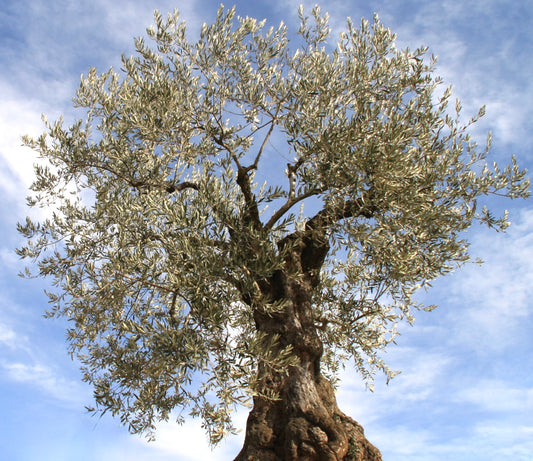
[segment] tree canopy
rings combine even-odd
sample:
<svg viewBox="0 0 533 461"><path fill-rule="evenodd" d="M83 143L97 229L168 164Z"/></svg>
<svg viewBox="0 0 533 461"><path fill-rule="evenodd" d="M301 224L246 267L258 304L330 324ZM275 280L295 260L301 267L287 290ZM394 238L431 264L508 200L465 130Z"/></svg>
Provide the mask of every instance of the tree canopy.
<svg viewBox="0 0 533 461"><path fill-rule="evenodd" d="M289 299L271 296L277 271L312 281L313 295L308 314L323 345L321 370L334 374L340 364L351 359L366 379L379 369L392 376L379 354L394 338L399 322L412 320L415 309L429 308L414 301L415 291L470 259L464 231L476 221L501 230L508 225L507 216L494 216L480 201L489 194L527 198L529 182L514 160L505 169L488 162L490 139L480 148L467 132L485 111L463 123L460 102L452 103L452 92L434 75L436 59L427 57L427 48L397 50L394 34L375 17L373 22L362 20L358 28L349 20L335 45L326 18L316 7L308 18L300 8L299 38L289 41L287 27L267 28L264 21L236 16L234 9L220 9L214 24L202 26L198 41L191 41L178 13L155 16L155 25L147 30L150 42L137 38L135 56L123 57L121 70L100 74L93 68L83 77L74 102L87 115L67 128L62 120L46 123L46 133L37 139L24 138L41 156L28 204L51 210L40 220L27 219L19 228L29 242L18 253L38 262L37 274L53 279L48 317L67 317L70 352L82 362L83 379L93 385L97 409L117 415L134 432L150 432L157 421L168 419L175 408L201 417L214 443L232 429L231 410L254 395L276 398L258 384L258 364L281 370L298 364L294 346L259 327L258 309L271 320L288 308ZM291 266L291 253L300 248L299 263Z"/></svg>

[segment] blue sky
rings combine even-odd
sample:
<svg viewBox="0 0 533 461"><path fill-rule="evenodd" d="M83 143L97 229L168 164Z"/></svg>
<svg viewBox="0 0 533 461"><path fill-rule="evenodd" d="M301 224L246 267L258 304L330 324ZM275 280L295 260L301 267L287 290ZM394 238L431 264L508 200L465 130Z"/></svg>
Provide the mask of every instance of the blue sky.
<svg viewBox="0 0 533 461"><path fill-rule="evenodd" d="M171 423L160 425L155 443L128 434L116 419L91 417L83 407L91 403L91 390L81 382L77 364L67 357L63 322L44 320L46 282L21 280L16 275L23 267L12 249L21 243L14 226L27 215L24 198L32 176L33 153L20 146L20 136L26 133L36 135L42 131L41 112L53 120L63 113L68 121L78 116L70 104L82 74L94 65L102 72L112 66L119 67L121 53L131 54L134 36L142 35L152 21L154 8L166 13L177 7L189 25L192 37L203 21L212 21L220 2L208 0L151 1L147 0L46 0L0 0L0 195L0 397L0 458L14 461L116 460L232 460L240 448L242 435L229 439L212 452L197 421L179 427ZM367 391L358 376L347 369L337 397L342 409L364 425L368 438L381 449L385 460L464 461L533 460L533 225L533 201L507 202L493 200L490 205L510 209L512 226L505 234L496 234L476 225L469 231L473 255L485 259L484 266L471 265L435 283L433 289L420 295L426 302L440 305L436 312L419 314L414 328L406 327L386 357L390 367L403 370L387 387L379 375L374 393ZM400 47L426 45L439 57L438 72L462 101L466 119L486 103L488 112L473 133L483 142L487 130L493 130L493 158L503 163L516 153L522 167L533 167L533 90L531 80L533 72L533 4L528 0L419 0L335 0L321 3L330 14L334 32L342 30L346 16L371 18L374 10L397 35ZM275 26L282 20L295 31L297 1L236 1L238 14L265 18ZM246 410L236 414L236 422L244 427ZM315 2L303 2L309 10Z"/></svg>

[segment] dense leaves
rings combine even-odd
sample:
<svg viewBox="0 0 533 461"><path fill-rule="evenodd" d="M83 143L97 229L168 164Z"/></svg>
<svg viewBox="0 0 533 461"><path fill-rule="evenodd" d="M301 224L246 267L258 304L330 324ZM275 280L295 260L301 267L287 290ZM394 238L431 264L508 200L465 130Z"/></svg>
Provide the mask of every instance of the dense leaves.
<svg viewBox="0 0 533 461"><path fill-rule="evenodd" d="M459 102L450 110L451 90L439 91L441 81L433 75L435 60L425 58L426 49L397 50L394 35L375 18L373 23L349 24L334 46L325 16L316 7L309 20L300 9L300 37L289 43L287 27L265 29L264 23L220 9L215 24L202 26L199 40L191 43L177 12L164 19L158 12L148 34L152 44L136 39L136 55L123 59L120 73L113 70L100 75L93 69L82 79L74 104L86 110L87 117L66 128L62 120L47 124L47 132L37 139L25 140L44 160L37 168L29 204L45 208L40 219L19 225L28 242L19 254L38 261L38 274L53 279L49 316L64 316L72 322L67 334L71 352L83 363L84 379L94 386L97 408L120 416L133 432L150 432L158 420L167 420L173 409L186 409L202 418L214 443L231 429L231 409L259 390L255 380L258 362L279 369L295 362L290 348L274 347L277 340L256 331L252 310L259 305L272 315L284 309L284 303L267 299L260 285L287 264L288 242L326 239L328 252L323 266L308 268L321 272L313 304L315 323L324 344L323 368L335 372L340 359L352 359L365 377L370 378L376 368L392 374L379 358L379 351L394 338L397 324L403 319L412 320L414 291L469 259L464 232L475 220L503 230L507 225L506 216L494 217L478 200L489 194L526 198L529 184L515 162L503 170L485 163L490 147L478 148L466 131L483 113L462 125Z"/></svg>

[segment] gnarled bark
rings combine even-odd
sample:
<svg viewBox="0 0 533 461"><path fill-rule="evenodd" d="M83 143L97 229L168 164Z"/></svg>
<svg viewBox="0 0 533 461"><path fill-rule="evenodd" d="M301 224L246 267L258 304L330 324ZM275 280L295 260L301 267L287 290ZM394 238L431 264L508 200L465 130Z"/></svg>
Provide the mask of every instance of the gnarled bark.
<svg viewBox="0 0 533 461"><path fill-rule="evenodd" d="M365 437L361 426L338 409L332 384L320 374L320 363L323 347L314 323L311 303L313 292L318 284L318 273L329 248L325 240L294 234L280 244L280 250L284 252L287 263L283 271L278 271L269 280L262 283L262 291L272 300L285 300L287 306L283 312L274 314L262 312L260 307L255 308L255 320L258 330L269 335L280 335L279 347L291 346L299 361L298 365L292 366L287 370L275 372L260 363L258 369L261 392L275 392L280 398L275 400L258 395L254 397L254 406L248 418L244 446L234 461L378 461L382 459L380 453Z"/></svg>
<svg viewBox="0 0 533 461"><path fill-rule="evenodd" d="M277 401L270 401L260 398L254 398L254 407L248 418L244 446L234 461L382 461L380 453L364 436L363 428L355 421L341 412L337 406L332 386L324 377L311 375L308 367L295 367L289 372L289 376L283 384L284 392Z"/></svg>

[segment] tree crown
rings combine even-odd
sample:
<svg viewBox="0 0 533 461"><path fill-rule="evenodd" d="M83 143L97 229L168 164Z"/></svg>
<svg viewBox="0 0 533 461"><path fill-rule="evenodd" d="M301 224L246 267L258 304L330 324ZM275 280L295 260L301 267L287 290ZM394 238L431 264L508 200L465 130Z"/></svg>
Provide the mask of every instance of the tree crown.
<svg viewBox="0 0 533 461"><path fill-rule="evenodd" d="M308 19L300 8L299 39L290 42L285 24L266 30L264 21L235 17L235 11L220 9L213 25L203 24L198 42L186 39L186 26L176 11L165 19L156 11L155 26L146 30L154 46L136 38L136 55L123 59L120 73L110 70L100 76L94 68L82 79L74 104L86 110L87 117L66 128L62 121L46 123L47 132L37 139L24 139L49 164L38 166L29 205L54 206L55 211L39 223L29 219L19 229L29 240L19 254L38 260L38 275L51 277L56 289L50 293L50 316L64 316L72 322L68 335L71 353L82 361L84 380L94 385L97 406L120 416L133 432L150 431L158 419L167 419L175 407L188 407L193 415L202 417L214 443L231 429L231 409L256 390L254 379L258 359L280 368L294 363L291 351L267 347L254 326L252 306L260 301L273 316L284 304L264 298L260 283L278 270L287 270L287 254L298 244L324 241L326 253L291 275L318 277L313 306L316 326L325 345L324 366L334 372L340 359L353 358L359 371L369 379L377 368L391 374L378 354L394 337L397 325L403 318L411 322L413 309L424 308L412 299L417 289L468 260L468 244L462 232L476 220L501 230L508 225L506 216L497 217L477 203L485 195L498 194L513 198L528 196L528 181L515 162L503 169L486 163L490 143L479 149L467 130L484 112L462 125L459 101L451 115L449 87L439 98L435 93L441 82L434 74L435 59L425 59L426 48L397 50L394 36L375 16L373 24L363 19L359 28L350 21L333 49L326 16L316 7Z"/></svg>

